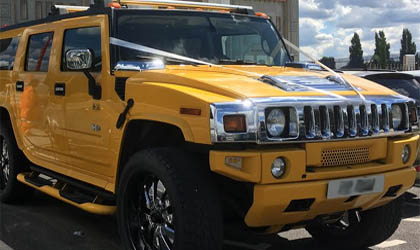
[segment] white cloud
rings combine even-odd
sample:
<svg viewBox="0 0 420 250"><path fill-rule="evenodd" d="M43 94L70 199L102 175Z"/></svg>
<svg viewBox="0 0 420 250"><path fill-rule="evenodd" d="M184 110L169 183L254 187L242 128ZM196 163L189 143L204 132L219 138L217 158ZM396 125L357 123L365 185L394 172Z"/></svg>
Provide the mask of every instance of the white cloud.
<svg viewBox="0 0 420 250"><path fill-rule="evenodd" d="M318 57L327 56L332 56L341 58L349 55L348 49L354 32L358 33L361 39L362 47L364 51L364 55L372 55L375 47L374 36L374 32L384 30L388 42L391 43L391 53L399 53L400 47L400 41L403 29L408 28L411 32L420 52L420 0L401 0L401 1L389 0L300 0L300 44L302 48L312 53Z"/></svg>

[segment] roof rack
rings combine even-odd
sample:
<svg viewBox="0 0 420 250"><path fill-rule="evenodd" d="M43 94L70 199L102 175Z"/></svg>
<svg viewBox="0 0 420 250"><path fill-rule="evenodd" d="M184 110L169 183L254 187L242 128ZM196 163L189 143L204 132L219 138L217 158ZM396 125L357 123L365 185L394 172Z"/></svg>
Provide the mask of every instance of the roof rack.
<svg viewBox="0 0 420 250"><path fill-rule="evenodd" d="M132 7L137 8L155 8L178 9L208 10L211 11L223 11L246 14L255 14L252 6L232 5L211 3L195 2L190 1L168 0L108 0L109 6L115 7L115 6L128 8L132 6ZM90 10L88 9L93 8L101 8L105 7L104 1L100 0L96 0L94 4L89 7L80 6L62 5L54 5L52 8L52 15L60 15Z"/></svg>
<svg viewBox="0 0 420 250"><path fill-rule="evenodd" d="M214 3L196 2L189 1L167 0L113 0L113 2L125 6L149 6L156 7L175 8L192 9L190 8L208 10L231 11L236 11L240 10L253 12L253 7L249 6L236 5L218 4Z"/></svg>

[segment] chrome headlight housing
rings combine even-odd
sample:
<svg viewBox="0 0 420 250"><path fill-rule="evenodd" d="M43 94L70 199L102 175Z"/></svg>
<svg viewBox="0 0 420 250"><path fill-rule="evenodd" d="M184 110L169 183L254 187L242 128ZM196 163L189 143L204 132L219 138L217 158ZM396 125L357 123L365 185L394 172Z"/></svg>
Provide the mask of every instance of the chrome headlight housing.
<svg viewBox="0 0 420 250"><path fill-rule="evenodd" d="M268 133L273 137L280 137L283 133L285 131L286 121L286 116L283 110L279 108L275 108L270 110L267 112L266 124Z"/></svg>

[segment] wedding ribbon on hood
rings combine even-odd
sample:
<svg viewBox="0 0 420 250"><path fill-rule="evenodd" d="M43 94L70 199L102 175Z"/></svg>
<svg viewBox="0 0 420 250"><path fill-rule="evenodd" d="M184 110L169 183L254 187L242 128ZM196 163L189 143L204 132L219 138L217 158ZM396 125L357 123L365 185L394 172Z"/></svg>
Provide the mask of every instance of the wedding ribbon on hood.
<svg viewBox="0 0 420 250"><path fill-rule="evenodd" d="M153 48L123 40L117 38L111 37L110 40L110 44L146 53L153 54L159 56L192 63L197 64L207 65L213 67L217 67L236 72L248 75L253 75L257 77L261 80L266 75L237 69L223 66L225 65L218 65L184 56L169 52ZM351 84L345 80L338 74L320 62L316 59L300 49L296 46L284 38L283 40L286 44L295 50L312 59L316 63L326 70L334 75L338 79L352 88L360 97L365 102L365 97ZM281 80L285 82L290 85L294 85L303 88L341 99L347 99L346 97L337 94L330 91L324 90L285 80ZM277 46L273 51L276 55L281 45L280 41ZM282 76L277 76L280 78Z"/></svg>

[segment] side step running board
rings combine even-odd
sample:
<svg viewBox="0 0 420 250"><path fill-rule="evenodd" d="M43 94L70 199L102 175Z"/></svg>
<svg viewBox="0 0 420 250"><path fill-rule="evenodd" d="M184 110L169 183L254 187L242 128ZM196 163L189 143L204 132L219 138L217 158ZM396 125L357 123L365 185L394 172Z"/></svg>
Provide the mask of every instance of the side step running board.
<svg viewBox="0 0 420 250"><path fill-rule="evenodd" d="M40 180L40 178L31 177L31 173L21 173L17 175L17 180L27 185L44 193L67 203L88 212L101 215L110 215L114 214L116 210L116 206L110 205L106 205L98 204L91 202L78 203L78 202L72 200L74 195L63 192L63 189L61 190L55 187L50 181L46 180Z"/></svg>

